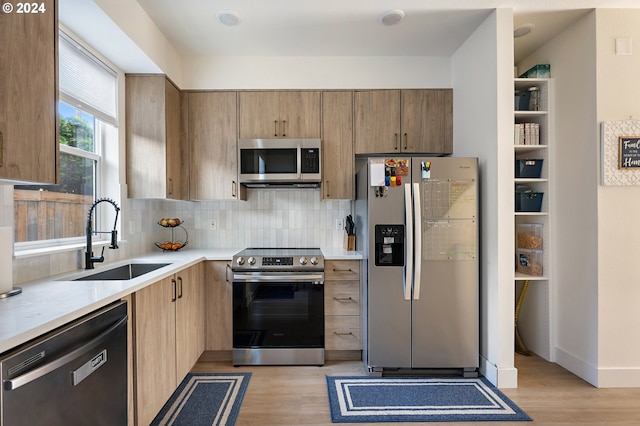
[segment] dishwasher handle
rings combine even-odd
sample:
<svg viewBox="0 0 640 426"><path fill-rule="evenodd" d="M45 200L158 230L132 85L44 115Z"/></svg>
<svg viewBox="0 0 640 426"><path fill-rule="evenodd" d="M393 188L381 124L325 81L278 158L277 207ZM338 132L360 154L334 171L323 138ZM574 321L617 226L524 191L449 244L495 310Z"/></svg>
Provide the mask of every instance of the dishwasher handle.
<svg viewBox="0 0 640 426"><path fill-rule="evenodd" d="M125 315L119 320L99 335L82 346L42 366L15 378L4 382L4 389L8 391L12 391L33 381L59 368L64 365L88 352L108 339L114 331L126 324L128 317Z"/></svg>

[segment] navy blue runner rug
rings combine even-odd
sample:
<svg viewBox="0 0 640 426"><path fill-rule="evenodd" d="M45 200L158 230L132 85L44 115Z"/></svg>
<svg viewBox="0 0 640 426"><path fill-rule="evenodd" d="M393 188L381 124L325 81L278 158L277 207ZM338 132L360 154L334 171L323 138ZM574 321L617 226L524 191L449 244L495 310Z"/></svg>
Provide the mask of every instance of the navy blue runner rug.
<svg viewBox="0 0 640 426"><path fill-rule="evenodd" d="M444 378L424 377L350 377L326 376L332 421L336 423L381 422L443 422L498 421L531 421L530 417L489 382L484 378L460 378L448 377Z"/></svg>
<svg viewBox="0 0 640 426"><path fill-rule="evenodd" d="M189 373L169 399L151 424L153 426L159 426L170 425L174 426L235 425L241 404L248 385L251 373L205 373L195 374Z"/></svg>

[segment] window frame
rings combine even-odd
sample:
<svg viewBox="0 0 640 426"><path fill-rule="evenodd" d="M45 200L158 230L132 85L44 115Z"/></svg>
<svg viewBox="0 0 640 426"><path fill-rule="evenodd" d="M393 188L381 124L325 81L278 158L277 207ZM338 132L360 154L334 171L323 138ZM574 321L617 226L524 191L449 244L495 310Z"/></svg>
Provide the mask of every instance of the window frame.
<svg viewBox="0 0 640 426"><path fill-rule="evenodd" d="M59 112L59 102L65 103L72 107L92 115L94 119L94 152L87 151L66 145L59 144L60 153L65 153L95 161L94 180L94 200L103 197L107 194L120 205L119 170L112 170L108 172L109 167L105 165L107 161L117 160L121 149L121 132L118 124L120 112L121 82L124 77L124 73L61 25L57 35L65 38L84 52L89 60L93 60L113 74L115 79L116 101L115 117L110 116L78 99L63 92L59 88L56 108ZM46 253L76 250L86 245L86 235L81 236L22 242L14 242L14 254L16 258L36 256ZM112 227L112 223L108 224L112 219L97 214L94 218L94 228L101 229L106 226ZM115 150L107 149L105 141L105 134L108 130L107 125L112 126L115 136L111 142L119 147ZM102 234L93 235L93 247L109 244L109 239ZM116 184L108 185L109 180L114 180ZM121 220L116 228L121 229Z"/></svg>

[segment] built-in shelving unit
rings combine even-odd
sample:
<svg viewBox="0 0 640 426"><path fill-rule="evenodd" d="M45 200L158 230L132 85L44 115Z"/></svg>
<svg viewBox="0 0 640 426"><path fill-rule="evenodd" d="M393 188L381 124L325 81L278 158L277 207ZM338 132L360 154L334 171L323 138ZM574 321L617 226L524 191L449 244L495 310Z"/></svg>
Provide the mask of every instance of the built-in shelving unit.
<svg viewBox="0 0 640 426"><path fill-rule="evenodd" d="M525 185L536 193L543 193L540 211L514 211L514 279L517 299L525 279L530 281L526 295L522 305L518 321L518 329L527 348L547 360L552 361L552 307L553 283L552 279L553 261L552 252L553 246L551 228L552 218L550 207L553 197L552 173L553 121L552 111L553 83L552 79L539 79L517 78L514 83L515 92L527 92L534 86L539 94L539 107L534 111L518 109L517 100L514 106L514 124L534 123L532 127L525 143L518 136L518 127L514 125L514 163L518 168L518 160L542 160L542 167L539 177L514 177L514 194L517 187ZM536 235L534 239L541 238L542 242L541 247L519 240L519 225L528 227L531 223ZM527 232L520 232L526 237L531 236Z"/></svg>

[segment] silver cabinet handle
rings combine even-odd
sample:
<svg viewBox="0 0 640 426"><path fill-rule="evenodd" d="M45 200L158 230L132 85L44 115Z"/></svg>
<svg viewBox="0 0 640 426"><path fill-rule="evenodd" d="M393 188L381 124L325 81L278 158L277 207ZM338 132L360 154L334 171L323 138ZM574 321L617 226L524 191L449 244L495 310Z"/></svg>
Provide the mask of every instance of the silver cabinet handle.
<svg viewBox="0 0 640 426"><path fill-rule="evenodd" d="M109 338L111 333L122 326L126 324L128 317L124 316L118 321L102 333L84 345L60 357L55 360L29 372L10 380L6 380L4 383L5 390L10 391L14 390L31 382L53 371L88 352L92 350Z"/></svg>

